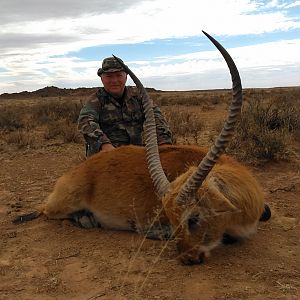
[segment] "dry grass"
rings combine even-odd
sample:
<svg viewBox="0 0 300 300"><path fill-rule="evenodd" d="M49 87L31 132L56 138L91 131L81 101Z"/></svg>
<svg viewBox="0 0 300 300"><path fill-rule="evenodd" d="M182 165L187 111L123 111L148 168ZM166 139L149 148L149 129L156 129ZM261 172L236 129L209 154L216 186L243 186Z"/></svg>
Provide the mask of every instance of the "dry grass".
<svg viewBox="0 0 300 300"><path fill-rule="evenodd" d="M18 148L41 148L49 141L54 140L61 143L84 143L82 138L77 130L77 120L81 106L80 102L76 102L67 100L60 100L54 97L54 99L30 101L17 101L11 100L8 102L2 103L0 111L0 133L2 149L5 148L4 143L8 146L14 146Z"/></svg>
<svg viewBox="0 0 300 300"><path fill-rule="evenodd" d="M5 130L11 130L11 131L25 127L24 120L24 116L23 111L20 111L18 107L14 105L9 105L1 107L0 114L0 129Z"/></svg>
<svg viewBox="0 0 300 300"><path fill-rule="evenodd" d="M199 133L204 128L204 124L200 117L201 113L200 107L174 105L163 109L163 112L170 127L173 135L173 139L174 143L196 144L200 143L199 137Z"/></svg>
<svg viewBox="0 0 300 300"><path fill-rule="evenodd" d="M16 129L16 130L9 133L5 135L3 135L2 139L8 144L13 144L15 145L19 148L37 148L37 142L33 133L27 130L23 129Z"/></svg>
<svg viewBox="0 0 300 300"><path fill-rule="evenodd" d="M260 163L289 157L293 151L293 142L300 129L300 88L278 88L276 89L248 89L244 91L244 105L241 118L237 125L236 132L227 150L231 154L246 162L253 163ZM0 144L3 152L7 146L13 145L18 148L37 148L42 147L49 143L83 143L83 139L77 130L77 120L81 105L80 101L74 97L54 97L31 99L8 99L0 102ZM151 91L150 96L161 108L172 130L175 143L187 144L210 145L222 126L231 97L230 91L226 90L209 91L165 92Z"/></svg>
<svg viewBox="0 0 300 300"><path fill-rule="evenodd" d="M53 120L46 125L44 132L44 136L45 140L50 140L60 138L62 138L63 142L66 143L82 143L82 139L80 133L78 132L76 123L71 123L68 119L58 119L57 121L53 121Z"/></svg>
<svg viewBox="0 0 300 300"><path fill-rule="evenodd" d="M282 100L278 98L264 101L260 100L255 100L244 106L241 117L237 125L235 134L227 150L229 153L233 154L241 160L256 164L274 160L288 159L293 152L294 133L300 129L300 107L292 100Z"/></svg>
<svg viewBox="0 0 300 300"><path fill-rule="evenodd" d="M184 106L193 106L210 107L214 106L220 103L229 103L231 96L231 92L226 90L218 90L214 91L191 91L179 92L181 91L175 92L155 92L149 93L154 102L161 107L166 106L171 106L175 105Z"/></svg>

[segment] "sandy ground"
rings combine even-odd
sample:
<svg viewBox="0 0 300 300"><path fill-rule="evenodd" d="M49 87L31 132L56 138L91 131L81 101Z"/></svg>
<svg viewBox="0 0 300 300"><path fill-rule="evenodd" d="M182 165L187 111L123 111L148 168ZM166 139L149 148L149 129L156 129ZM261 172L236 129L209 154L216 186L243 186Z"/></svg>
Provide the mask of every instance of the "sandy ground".
<svg viewBox="0 0 300 300"><path fill-rule="evenodd" d="M38 150L30 150L11 153L1 153L0 166L0 299L83 299L87 300L100 299L222 299L300 299L300 230L299 226L300 206L300 176L299 159L289 162L273 163L254 171L264 188L266 200L270 205L273 215L269 222L259 224L258 233L250 240L232 245L224 245L214 250L210 258L200 265L184 266L176 259L177 253L176 246L173 241L166 243L161 241L145 240L139 235L128 232L118 232L95 229L88 230L75 227L67 221L48 220L43 217L21 225L12 224L13 217L31 209L49 194L57 178L70 168L84 159L82 145L54 145Z"/></svg>

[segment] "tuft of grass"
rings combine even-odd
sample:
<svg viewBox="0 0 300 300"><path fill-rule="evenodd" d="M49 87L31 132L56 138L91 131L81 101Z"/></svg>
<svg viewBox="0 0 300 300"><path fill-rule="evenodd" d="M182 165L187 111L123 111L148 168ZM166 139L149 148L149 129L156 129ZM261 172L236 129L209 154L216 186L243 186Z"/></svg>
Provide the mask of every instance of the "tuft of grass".
<svg viewBox="0 0 300 300"><path fill-rule="evenodd" d="M61 119L57 121L52 121L47 124L44 133L44 138L47 140L53 139L62 138L62 139L64 143L83 143L83 141L80 133L78 132L76 124L72 123L67 119Z"/></svg>
<svg viewBox="0 0 300 300"><path fill-rule="evenodd" d="M80 103L69 101L62 101L57 100L53 101L45 102L39 104L32 107L32 113L37 118L35 119L37 124L45 124L54 120L55 121L62 119L68 119L71 123L76 123L78 118L81 107Z"/></svg>
<svg viewBox="0 0 300 300"><path fill-rule="evenodd" d="M18 129L18 130L11 132L10 132L3 137L3 140L8 144L13 144L17 146L19 148L36 148L36 140L34 134L30 131L22 129Z"/></svg>
<svg viewBox="0 0 300 300"><path fill-rule="evenodd" d="M27 105L23 105L23 103L14 103L4 106L3 104L0 111L0 131L1 141L5 144L17 146L19 148L36 148L44 146L43 140L59 139L64 143L84 143L81 136L77 129L77 121L81 105L79 102L69 101L61 101L61 99L52 99L45 101L40 101Z"/></svg>
<svg viewBox="0 0 300 300"><path fill-rule="evenodd" d="M83 144L83 139L81 135L78 131L77 128L77 126L70 126L72 125L68 123L67 122L65 127L63 127L62 135L63 143L74 143Z"/></svg>
<svg viewBox="0 0 300 300"><path fill-rule="evenodd" d="M23 111L19 110L17 106L9 105L11 106L7 106L1 107L0 114L0 129L2 129L12 131L18 129L25 128Z"/></svg>
<svg viewBox="0 0 300 300"><path fill-rule="evenodd" d="M169 106L168 109L163 109L164 115L173 135L173 140L175 144L180 138L183 142L188 144L193 143L198 143L199 133L203 127L203 123L199 116L199 109L195 109L194 107L184 107L176 105L172 106Z"/></svg>
<svg viewBox="0 0 300 300"><path fill-rule="evenodd" d="M55 139L60 137L62 132L62 126L64 126L65 120L61 120L55 121L52 120L46 124L43 135L44 139L49 140Z"/></svg>
<svg viewBox="0 0 300 300"><path fill-rule="evenodd" d="M256 99L246 105L243 109L240 119L237 124L235 133L232 140L227 148L227 152L233 154L239 159L251 163L261 163L276 160L287 159L292 152L291 143L293 139L293 132L300 128L300 110L290 101L282 101L275 99L266 102Z"/></svg>

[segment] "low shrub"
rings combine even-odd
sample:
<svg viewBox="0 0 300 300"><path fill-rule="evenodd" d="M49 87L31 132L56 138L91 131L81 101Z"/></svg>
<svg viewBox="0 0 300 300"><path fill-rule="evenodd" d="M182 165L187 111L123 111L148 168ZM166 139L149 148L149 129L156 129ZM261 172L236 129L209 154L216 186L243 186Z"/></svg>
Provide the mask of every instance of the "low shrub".
<svg viewBox="0 0 300 300"><path fill-rule="evenodd" d="M37 146L35 137L33 133L27 130L22 129L18 129L18 130L5 134L2 138L7 144L13 144L17 146L19 148L26 148L24 147L31 148L36 148L36 146Z"/></svg>
<svg viewBox="0 0 300 300"><path fill-rule="evenodd" d="M241 117L237 124L235 133L232 140L227 148L227 152L233 154L241 160L253 163L260 163L268 161L284 159L288 158L291 152L291 143L293 138L293 134L300 126L300 110L291 102L277 100L269 100L267 104L260 100L255 100L247 104L242 111Z"/></svg>
<svg viewBox="0 0 300 300"><path fill-rule="evenodd" d="M173 135L173 139L175 143L176 143L180 137L183 142L188 143L198 143L198 139L199 133L203 127L203 123L199 116L199 108L196 109L192 107L184 107L176 105L174 106L169 106L168 109L163 109L164 115L170 127L171 131Z"/></svg>
<svg viewBox="0 0 300 300"><path fill-rule="evenodd" d="M39 124L45 124L54 120L54 121L62 119L68 119L71 123L76 123L78 118L81 106L80 103L69 101L62 101L57 100L53 101L49 101L41 103L32 107L32 112L36 117L36 122Z"/></svg>
<svg viewBox="0 0 300 300"><path fill-rule="evenodd" d="M52 121L47 124L44 133L44 138L47 140L59 138L62 138L63 142L66 143L83 143L83 141L81 135L78 131L77 129L77 125L73 123L66 119L61 119L57 121Z"/></svg>
<svg viewBox="0 0 300 300"><path fill-rule="evenodd" d="M19 110L17 106L2 106L0 112L0 129L9 130L11 131L25 127L24 120L24 114L23 112Z"/></svg>

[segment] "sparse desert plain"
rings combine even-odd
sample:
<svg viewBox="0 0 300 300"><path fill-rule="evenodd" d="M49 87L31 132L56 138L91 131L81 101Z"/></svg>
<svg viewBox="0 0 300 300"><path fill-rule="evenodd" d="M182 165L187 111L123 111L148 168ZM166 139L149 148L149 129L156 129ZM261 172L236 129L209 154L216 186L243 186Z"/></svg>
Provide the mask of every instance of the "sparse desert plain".
<svg viewBox="0 0 300 300"><path fill-rule="evenodd" d="M0 94L0 300L71 299L88 300L167 299L178 300L277 299L300 300L300 230L299 226L300 210L300 87L261 89L245 89L244 94L244 112L233 142L227 151L250 168L263 187L266 201L272 210L272 218L267 222L261 222L257 232L251 240L229 245L220 245L202 265L183 266L177 258L176 242L150 240L131 232L106 231L100 228L87 230L75 226L68 221L48 220L43 216L27 223L16 225L11 222L17 215L33 210L36 205L41 204L52 189L57 179L65 172L85 159L84 141L76 129L76 121L82 102L96 89L62 89L48 87L31 93ZM166 92L149 89L149 95L161 108L169 122L176 143L187 143L210 146L226 116L230 95L228 90L174 92Z"/></svg>

